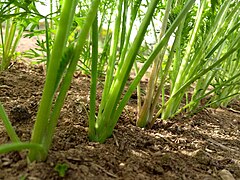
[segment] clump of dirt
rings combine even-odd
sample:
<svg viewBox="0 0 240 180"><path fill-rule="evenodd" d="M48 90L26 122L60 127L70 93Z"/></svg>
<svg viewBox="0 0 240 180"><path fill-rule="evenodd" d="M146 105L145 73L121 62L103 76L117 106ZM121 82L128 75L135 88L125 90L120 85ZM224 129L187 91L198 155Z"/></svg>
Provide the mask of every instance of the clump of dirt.
<svg viewBox="0 0 240 180"><path fill-rule="evenodd" d="M0 179L114 179L147 179L180 180L204 179L219 180L229 177L240 179L240 142L239 138L240 120L240 102L236 101L227 108L223 109L207 109L198 113L191 117L185 117L182 115L167 121L157 121L151 130L145 130L135 126L136 116L136 98L132 97L121 116L112 136L103 144L89 141L87 137L87 130L88 126L86 110L88 110L89 96L90 78L84 75L78 74L73 81L59 119L51 149L50 148L48 159L44 162L33 163L29 164L26 159L27 152L13 152L0 155ZM38 105L41 97L44 81L44 69L40 66L28 66L22 63L16 63L9 70L0 73L0 100L3 104L17 133L22 141L29 141L36 116ZM3 125L0 121L0 144L8 143L10 141ZM67 167L67 171L62 178L55 169L56 165ZM101 87L99 87L98 97L100 100L101 94Z"/></svg>

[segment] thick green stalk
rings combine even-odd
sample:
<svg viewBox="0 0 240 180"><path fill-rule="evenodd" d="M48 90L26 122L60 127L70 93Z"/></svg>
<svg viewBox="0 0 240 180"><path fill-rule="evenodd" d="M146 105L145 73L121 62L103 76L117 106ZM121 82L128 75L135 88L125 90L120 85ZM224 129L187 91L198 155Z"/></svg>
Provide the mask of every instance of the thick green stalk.
<svg viewBox="0 0 240 180"><path fill-rule="evenodd" d="M106 102L109 92L113 79L113 75L115 66L117 49L119 40L119 33L120 29L121 21L122 4L123 0L119 0L118 2L116 14L115 24L114 29L113 36L110 49L110 55L108 64L107 73L105 79L104 89L102 95L102 100L100 105L99 112L98 114L101 115L101 113L103 110L105 106Z"/></svg>
<svg viewBox="0 0 240 180"><path fill-rule="evenodd" d="M91 80L90 99L90 107L89 124L89 128L88 132L90 140L91 139L93 139L95 134L95 123L96 119L95 115L96 107L96 103L97 85L97 75L98 69L97 71L98 55L98 17L96 16L92 26L92 54L91 79L93 80Z"/></svg>
<svg viewBox="0 0 240 180"><path fill-rule="evenodd" d="M141 0L136 0L138 1L133 2L131 8L131 13L129 27L127 35L125 40L123 49L120 56L120 60L118 66L117 65L117 70L115 74L116 77L119 76L121 70L122 70L124 62L125 62L126 54L128 53L130 45L130 37L132 33L132 31L133 25L136 19L138 10L139 10L141 2ZM122 91L125 85L125 83L122 83L122 86L120 88L121 90L119 91ZM121 93L120 92L117 98L119 99L121 95ZM115 78L114 80L116 80Z"/></svg>
<svg viewBox="0 0 240 180"><path fill-rule="evenodd" d="M72 14L75 12L75 8L77 0L69 2L64 0L64 4L62 8L62 12L61 12L59 25L54 43L51 57L47 71L47 75L42 97L38 111L31 140L32 143L36 143L41 144L44 138L44 137L48 132L46 131L51 110L52 106L53 99L55 91L55 86L57 79L57 72L60 66L60 62L64 51L69 33L70 28L72 24L73 16ZM29 156L30 161L37 160L43 160L43 158L45 158L42 154L37 152L33 150L29 152Z"/></svg>
<svg viewBox="0 0 240 180"><path fill-rule="evenodd" d="M148 128L152 128L151 127L153 123L152 120L154 116L154 114L157 104L159 100L160 95L163 90L164 87L163 87L168 74L169 74L169 70L172 64L172 61L174 57L174 53L179 46L180 42L181 34L184 27L184 25L185 17L184 17L182 22L179 26L177 30L175 40L171 49L171 51L168 57L168 59L166 63L166 65L164 69L163 75L161 77L159 87L158 87L152 103L150 111L151 116L149 118L148 124ZM164 104L164 93L162 93L162 104Z"/></svg>
<svg viewBox="0 0 240 180"><path fill-rule="evenodd" d="M11 20L9 19L7 19L5 25L5 37L8 37L9 35L9 34L11 27ZM7 40L7 38L3 38L4 42L3 44L6 44Z"/></svg>
<svg viewBox="0 0 240 180"><path fill-rule="evenodd" d="M154 94L154 90L156 86L156 83L154 82L157 82L159 70L166 50L166 47L164 47L155 59L153 63L153 66L149 80L147 88L147 93L144 100L144 103L139 114L139 118L137 121L137 126L141 127L145 127L146 125L150 120L153 115L149 112L151 112L151 106L153 99ZM159 39L161 39L165 33L166 31L168 20L169 14L171 9L172 1L173 0L168 0L167 3L165 13L162 24L161 31Z"/></svg>
<svg viewBox="0 0 240 180"><path fill-rule="evenodd" d="M119 74L116 74L108 95L108 101L107 101L103 112L102 115L98 116L98 118L96 124L96 137L97 141L102 142L104 142L106 138L110 136L113 130L113 128L116 122L113 121L111 117L115 113L115 109L117 105L124 86L126 84L127 78L128 78L136 56L142 42L144 38L145 33L150 22L152 16L157 4L160 1L156 0L152 0L150 4L146 14L141 25L140 24L139 30L129 51L122 66L121 71L119 71Z"/></svg>
<svg viewBox="0 0 240 180"><path fill-rule="evenodd" d="M118 106L112 119L114 119L112 121L116 123L121 114L131 95L146 72L148 68L152 63L156 57L159 53L162 48L166 46L170 37L175 30L180 24L182 20L186 15L190 9L193 5L195 1L196 0L189 0L184 7L175 20L169 28L163 37L157 45L149 57L144 64L142 68L137 75L129 87L129 88L121 101L120 100L119 106Z"/></svg>
<svg viewBox="0 0 240 180"><path fill-rule="evenodd" d="M91 27L97 13L98 8L100 1L101 0L94 0L88 13L84 24L79 35L76 47L75 47L71 61L68 68L65 76L62 82L62 85L58 96L50 119L48 124L48 128L46 132L48 132L43 142L44 147L49 148L51 144L55 128L56 127L61 108L62 108L66 94L71 84L71 81L77 65L79 58L84 46L86 38L87 38Z"/></svg>

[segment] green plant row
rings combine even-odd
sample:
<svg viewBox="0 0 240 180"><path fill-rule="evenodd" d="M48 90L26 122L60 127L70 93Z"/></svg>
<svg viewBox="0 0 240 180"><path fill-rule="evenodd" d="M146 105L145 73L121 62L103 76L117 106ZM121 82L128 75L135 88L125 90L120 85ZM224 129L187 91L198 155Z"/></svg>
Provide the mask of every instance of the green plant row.
<svg viewBox="0 0 240 180"><path fill-rule="evenodd" d="M47 69L45 83L30 142L21 142L10 122L1 103L0 106L0 117L12 142L0 146L0 153L5 153L10 151L29 150L28 159L32 161L45 161L50 148L61 110L75 70L79 68L84 73L89 73L91 77L89 124L88 134L90 140L104 143L106 139L112 135L113 130L117 123L133 92L137 89L138 101L138 115L137 126L144 127L152 127L157 119L168 119L183 111L193 113L207 106L216 107L225 106L233 99L239 97L239 90L240 22L240 4L237 0L220 2L203 0L198 3L194 0L178 1L164 1L154 0L148 1L134 0L102 1L98 0L88 1L80 1L76 0L70 1L56 1L59 6L56 12L53 12L53 1L50 1L50 15L43 16L37 11L35 1L28 2L6 1L0 4L2 17L1 22L1 51L0 66L2 71L7 69L14 54L19 40L23 34L23 30L27 30L26 26L18 26L15 18L28 17L37 24L41 18L45 20L44 30L36 30L34 25L28 32L28 37L44 33L47 40L43 41L38 40L38 49L30 51L36 56L43 56ZM146 94L142 102L142 98L140 84L142 77L150 71ZM103 90L100 105L97 107L97 88L99 82L103 84ZM155 42L153 47L146 41L151 33ZM127 87L130 75L134 71L136 75ZM205 98L209 98L208 102L202 106L200 102ZM3 23L6 23L4 33ZM14 40L16 32L19 33ZM105 79L102 83L100 79ZM11 11L6 10L10 7Z"/></svg>

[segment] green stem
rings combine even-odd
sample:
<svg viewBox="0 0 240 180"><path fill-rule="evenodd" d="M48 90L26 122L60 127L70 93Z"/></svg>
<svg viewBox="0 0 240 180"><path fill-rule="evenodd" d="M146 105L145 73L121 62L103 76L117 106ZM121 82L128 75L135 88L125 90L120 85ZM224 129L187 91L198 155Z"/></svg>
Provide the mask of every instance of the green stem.
<svg viewBox="0 0 240 180"><path fill-rule="evenodd" d="M120 50L120 54L121 56L122 49L123 49L126 37L126 24L127 20L128 8L128 0L124 0L124 7L122 17L123 17L122 19L121 28L121 32L120 37L121 35L120 40L120 48L119 52Z"/></svg>
<svg viewBox="0 0 240 180"><path fill-rule="evenodd" d="M49 148L51 144L55 128L56 127L61 108L62 108L66 94L71 84L71 81L77 65L79 58L84 46L86 38L88 37L88 34L96 15L100 1L101 0L94 0L92 3L91 8L88 13L86 18L85 23L83 26L78 39L77 44L74 50L72 59L68 68L65 76L62 82L62 85L58 96L50 119L48 124L48 128L47 130L48 134L45 137L44 142L43 140L44 147Z"/></svg>
<svg viewBox="0 0 240 180"><path fill-rule="evenodd" d="M166 50L166 47L164 47L159 53L155 59L153 63L153 66L149 80L147 88L147 94L146 94L143 106L139 115L139 119L137 121L137 126L141 127L145 127L148 122L151 121L152 114L151 113L151 106L153 99L154 94L154 90L156 86L156 84L158 77L159 70L162 63L163 58ZM165 33L166 31L168 20L169 14L171 9L172 1L173 0L169 0L167 3L164 18L163 16L163 21L161 29L161 31L159 39L161 39Z"/></svg>
<svg viewBox="0 0 240 180"><path fill-rule="evenodd" d="M138 117L140 112L142 107L141 96L141 91L140 82L137 86L137 107ZM135 73L138 74L139 70L138 65L137 67L137 63L135 60L134 65Z"/></svg>
<svg viewBox="0 0 240 180"><path fill-rule="evenodd" d="M229 57L229 56L237 50L240 49L237 46L240 44L236 45L236 47L233 47L227 52L226 52L224 56L210 66L205 69L204 69L198 73L190 79L178 89L178 91L173 94L170 98L160 110L158 111L153 120L155 123L155 121L157 118L162 112L165 107L169 104L173 103L173 99L181 93L192 83L198 79L202 76L204 75L212 69L214 68Z"/></svg>
<svg viewBox="0 0 240 180"><path fill-rule="evenodd" d="M119 37L119 32L121 23L121 19L122 5L123 0L119 0L116 13L116 16L114 29L113 36L111 44L109 61L108 64L107 73L105 79L104 89L102 95L102 100L100 105L99 112L98 114L100 115L103 110L104 109L109 92L113 79L113 75L115 66L117 49L118 45Z"/></svg>
<svg viewBox="0 0 240 180"><path fill-rule="evenodd" d="M129 99L131 96L131 95L137 86L141 79L144 75L148 68L152 63L162 48L167 45L169 39L172 34L179 25L181 22L181 21L186 15L192 6L194 4L195 0L189 0L184 7L175 20L169 28L163 37L157 45L150 56L149 57L144 64L142 68L137 75L129 87L129 88L123 98L120 102L119 105L116 110L112 121L116 123Z"/></svg>
<svg viewBox="0 0 240 180"><path fill-rule="evenodd" d="M172 115L174 116L180 113L184 110L191 107L192 106L197 102L211 94L219 90L224 87L228 87L232 84L228 84L231 83L234 79L238 79L236 78L240 77L240 73L238 73L236 74L227 80L222 83L218 86L208 92L201 96L197 97L194 101L190 101L189 104L187 104L183 107L180 109L175 113Z"/></svg>
<svg viewBox="0 0 240 180"><path fill-rule="evenodd" d="M44 21L45 19L45 29L46 43L46 48L47 62L47 69L49 64L50 58L50 45L49 44L51 35L49 31L49 27L47 17L45 17ZM51 18L50 23L52 23L52 19ZM52 26L51 24L50 26ZM51 5L52 7L52 4Z"/></svg>
<svg viewBox="0 0 240 180"><path fill-rule="evenodd" d="M194 28L192 31L189 42L186 48L186 51L183 58L181 63L180 66L177 77L176 76L176 81L174 84L174 86L172 91L173 95L186 80L186 76L184 76L184 72L188 71L187 69L189 68L190 54L193 48L194 43L197 36L196 36L200 26L200 24L202 17L204 8L206 4L206 0L205 0L201 2L201 5L198 10L196 17L197 18L196 21ZM162 114L162 118L165 119L169 118L174 111L174 110L178 108L179 105L174 99L175 103L170 103L164 110ZM195 60L196 62L196 59L192 59ZM181 99L180 97L179 99ZM178 102L180 102L179 100Z"/></svg>
<svg viewBox="0 0 240 180"><path fill-rule="evenodd" d="M8 134L12 142L20 142L19 138L16 133L13 127L12 126L10 121L5 111L3 106L2 105L0 101L0 117L2 120Z"/></svg>
<svg viewBox="0 0 240 180"><path fill-rule="evenodd" d="M42 145L34 143L24 142L14 142L16 143L6 144L0 145L0 154L6 153L14 151L20 151L26 149L31 150L38 151L45 155L47 154L46 150L44 149Z"/></svg>
<svg viewBox="0 0 240 180"><path fill-rule="evenodd" d="M120 74L119 73L122 68L122 66L124 62L127 52L129 49L129 43L132 32L133 25L135 21L137 14L139 8L141 3L141 0L140 0L133 2L131 9L131 15L130 22L128 26L128 31L125 39L124 46L121 52L120 59L117 70L116 74Z"/></svg>
<svg viewBox="0 0 240 180"><path fill-rule="evenodd" d="M7 36L4 48L4 55L2 61L2 63L0 71L3 70L7 69L10 63L11 55L10 57L11 45L12 45L16 30L16 22L13 22L10 29L9 35ZM5 36L6 38L6 33Z"/></svg>
<svg viewBox="0 0 240 180"><path fill-rule="evenodd" d="M108 95L108 101L107 101L103 112L98 118L96 124L96 139L100 142L104 142L106 138L110 136L116 123L111 117L112 116L113 117L115 113L115 109L117 105L124 86L129 76L129 74L135 60L137 53L144 38L145 33L150 22L152 16L157 4L160 1L156 0L152 0L149 6L146 14L141 25L140 24L139 30L127 55L121 69L118 74L116 74Z"/></svg>
<svg viewBox="0 0 240 180"><path fill-rule="evenodd" d="M74 0L76 1L67 2L69 1L64 1L63 7L61 12L59 25L54 43L51 57L47 71L47 75L42 97L38 111L31 140L32 143L36 143L41 144L44 138L49 132L46 131L51 110L52 106L53 99L55 91L55 86L57 79L57 72L60 66L60 62L64 51L69 33L70 28L72 24L73 17L74 16L70 14L74 14L76 5L78 0ZM30 151L29 154L29 158L31 161L36 160L43 160L44 156L35 151Z"/></svg>
<svg viewBox="0 0 240 180"><path fill-rule="evenodd" d="M170 66L171 68L172 61L174 57L174 53L179 45L180 43L180 39L182 31L184 27L185 16L184 18L178 29L176 33L176 37L167 61L166 64L163 74L161 77L159 86L154 97L151 107L150 112L151 116L148 122L148 128L152 128L151 127L153 123L152 121L155 110L160 96L161 91L162 92L164 92L164 86L165 80L169 72ZM165 101L164 100L164 93L162 95L162 105L163 105Z"/></svg>
<svg viewBox="0 0 240 180"><path fill-rule="evenodd" d="M89 132L88 130L89 138L92 139L93 139L95 134L95 125L96 117L95 119L96 106L96 102L97 84L97 75L98 53L98 17L96 16L92 26L92 65L91 74L92 82L91 80L90 98L90 107Z"/></svg>

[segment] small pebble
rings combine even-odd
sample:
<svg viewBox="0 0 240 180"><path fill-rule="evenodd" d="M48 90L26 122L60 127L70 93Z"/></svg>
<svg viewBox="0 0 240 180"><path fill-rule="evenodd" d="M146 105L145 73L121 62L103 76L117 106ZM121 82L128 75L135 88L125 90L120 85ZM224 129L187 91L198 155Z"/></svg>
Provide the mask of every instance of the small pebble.
<svg viewBox="0 0 240 180"><path fill-rule="evenodd" d="M224 169L220 171L219 174L219 175L222 179L223 180L235 180L235 178L233 176L228 170Z"/></svg>

